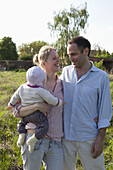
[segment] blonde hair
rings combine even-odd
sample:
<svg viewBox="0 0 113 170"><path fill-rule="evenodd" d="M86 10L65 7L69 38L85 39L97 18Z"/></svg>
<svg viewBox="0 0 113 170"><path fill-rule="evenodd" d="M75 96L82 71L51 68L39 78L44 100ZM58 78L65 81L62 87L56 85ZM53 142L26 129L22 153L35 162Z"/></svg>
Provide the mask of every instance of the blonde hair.
<svg viewBox="0 0 113 170"><path fill-rule="evenodd" d="M48 57L49 56L51 51L54 50L56 51L56 49L50 46L44 45L46 46L42 46L38 54L35 54L33 58L33 63L36 65L38 65L43 68L42 62L44 61L45 63L47 61Z"/></svg>

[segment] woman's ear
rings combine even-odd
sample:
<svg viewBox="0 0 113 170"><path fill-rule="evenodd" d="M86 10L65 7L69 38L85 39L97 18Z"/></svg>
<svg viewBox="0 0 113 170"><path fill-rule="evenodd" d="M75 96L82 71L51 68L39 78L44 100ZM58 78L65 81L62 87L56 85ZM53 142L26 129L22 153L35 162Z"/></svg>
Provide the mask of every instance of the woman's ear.
<svg viewBox="0 0 113 170"><path fill-rule="evenodd" d="M45 71L45 62L43 61L42 61L41 66Z"/></svg>
<svg viewBox="0 0 113 170"><path fill-rule="evenodd" d="M42 62L42 66L45 66L45 62L43 60Z"/></svg>

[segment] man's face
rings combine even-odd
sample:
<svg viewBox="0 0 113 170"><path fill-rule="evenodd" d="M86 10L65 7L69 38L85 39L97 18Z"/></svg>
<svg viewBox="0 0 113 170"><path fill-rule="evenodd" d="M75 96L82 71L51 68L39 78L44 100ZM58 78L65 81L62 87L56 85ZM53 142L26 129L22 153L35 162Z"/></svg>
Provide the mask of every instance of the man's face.
<svg viewBox="0 0 113 170"><path fill-rule="evenodd" d="M72 44L68 44L67 50L67 54L69 55L70 62L71 61L75 68L81 68L84 64L85 66L86 59L87 61L87 57L85 51L85 49L82 53L80 50L77 45L78 44L73 43Z"/></svg>

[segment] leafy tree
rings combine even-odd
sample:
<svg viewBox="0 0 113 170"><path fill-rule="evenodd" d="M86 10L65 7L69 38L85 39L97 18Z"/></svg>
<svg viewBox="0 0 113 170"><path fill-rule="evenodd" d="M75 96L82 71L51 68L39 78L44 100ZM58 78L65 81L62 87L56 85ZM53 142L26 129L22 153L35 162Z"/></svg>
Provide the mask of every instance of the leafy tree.
<svg viewBox="0 0 113 170"><path fill-rule="evenodd" d="M37 54L42 46L45 45L47 45L47 43L43 41L34 41L34 42L26 44L22 44L22 45L18 47L19 55L19 60L32 60L34 54Z"/></svg>
<svg viewBox="0 0 113 170"><path fill-rule="evenodd" d="M0 60L17 60L18 58L18 56L16 46L14 42L13 43L12 38L8 37L4 37L0 42Z"/></svg>
<svg viewBox="0 0 113 170"><path fill-rule="evenodd" d="M67 41L71 38L75 36L80 34L80 30L84 30L85 32L85 28L89 15L87 9L87 5L86 3L82 6L78 6L80 7L76 8L72 5L71 4L70 11L67 11L65 8L63 11L59 11L59 13L54 12L54 18L53 16L54 22L52 25L49 21L48 26L52 34L56 35L57 39L56 44L55 42L55 46L58 50L58 53L62 60L67 60L67 62L70 61L66 58L65 58L67 55L66 46L67 48Z"/></svg>

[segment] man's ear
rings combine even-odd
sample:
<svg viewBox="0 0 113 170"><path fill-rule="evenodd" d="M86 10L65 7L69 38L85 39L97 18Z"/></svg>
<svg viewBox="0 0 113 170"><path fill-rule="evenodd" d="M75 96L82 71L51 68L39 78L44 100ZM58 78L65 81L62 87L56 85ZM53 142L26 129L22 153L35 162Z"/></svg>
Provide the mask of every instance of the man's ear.
<svg viewBox="0 0 113 170"><path fill-rule="evenodd" d="M89 48L88 47L84 49L84 53L87 57L89 53Z"/></svg>

